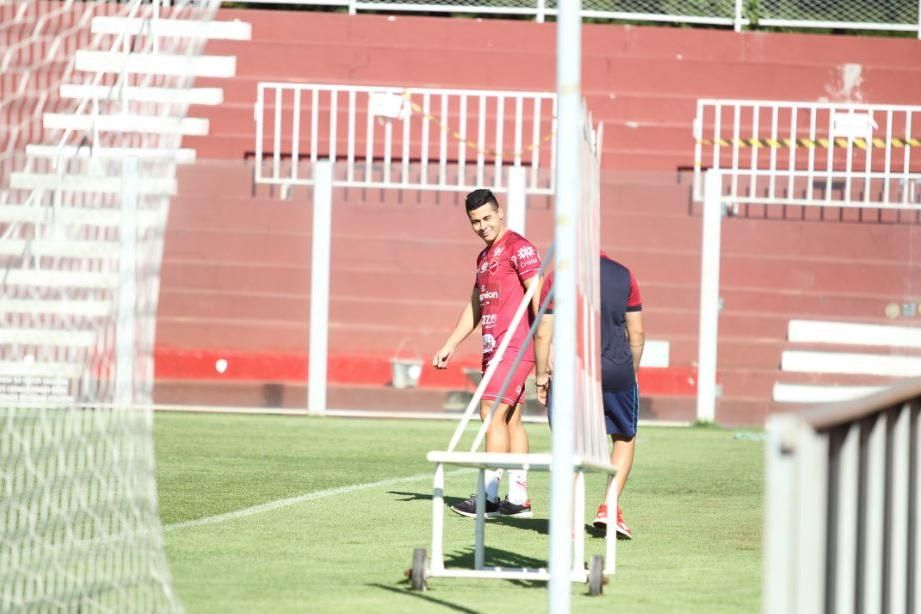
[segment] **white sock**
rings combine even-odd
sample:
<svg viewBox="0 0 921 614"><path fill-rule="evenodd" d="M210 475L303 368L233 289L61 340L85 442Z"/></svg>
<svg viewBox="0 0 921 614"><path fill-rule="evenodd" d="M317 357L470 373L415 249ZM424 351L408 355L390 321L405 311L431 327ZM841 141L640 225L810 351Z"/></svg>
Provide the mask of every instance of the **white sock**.
<svg viewBox="0 0 921 614"><path fill-rule="evenodd" d="M503 474L503 469L497 470L486 470L485 475L486 498L490 501L496 501L499 497L500 482Z"/></svg>
<svg viewBox="0 0 921 614"><path fill-rule="evenodd" d="M522 505L528 500L527 487L527 471L521 470L510 470L510 475L508 495L509 502L518 505Z"/></svg>

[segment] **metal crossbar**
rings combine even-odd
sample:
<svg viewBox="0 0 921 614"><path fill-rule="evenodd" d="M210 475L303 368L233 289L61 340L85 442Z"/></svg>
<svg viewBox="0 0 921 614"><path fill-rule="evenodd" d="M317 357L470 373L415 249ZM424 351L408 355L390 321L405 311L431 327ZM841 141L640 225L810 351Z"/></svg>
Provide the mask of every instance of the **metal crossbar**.
<svg viewBox="0 0 921 614"><path fill-rule="evenodd" d="M345 177L335 177L336 186L440 190L464 192L483 187L505 192L508 188L506 168L521 167L528 169L525 188L528 194L553 194L556 105L555 94L540 92L275 83L259 83L254 113L256 125L255 182L286 187L313 184L312 163L322 158L340 162Z"/></svg>

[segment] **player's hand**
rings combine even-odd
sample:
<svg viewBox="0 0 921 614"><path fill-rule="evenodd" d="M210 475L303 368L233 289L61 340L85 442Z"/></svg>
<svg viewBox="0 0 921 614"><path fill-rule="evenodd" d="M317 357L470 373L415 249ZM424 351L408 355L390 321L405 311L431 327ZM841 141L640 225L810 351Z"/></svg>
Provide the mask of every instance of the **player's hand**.
<svg viewBox="0 0 921 614"><path fill-rule="evenodd" d="M546 406L547 404L548 393L550 382L550 377L546 375L541 377L537 377L535 381L538 401L542 404Z"/></svg>
<svg viewBox="0 0 921 614"><path fill-rule="evenodd" d="M431 365L437 369L446 369L449 361L453 354L455 347L451 345L444 345L434 356Z"/></svg>

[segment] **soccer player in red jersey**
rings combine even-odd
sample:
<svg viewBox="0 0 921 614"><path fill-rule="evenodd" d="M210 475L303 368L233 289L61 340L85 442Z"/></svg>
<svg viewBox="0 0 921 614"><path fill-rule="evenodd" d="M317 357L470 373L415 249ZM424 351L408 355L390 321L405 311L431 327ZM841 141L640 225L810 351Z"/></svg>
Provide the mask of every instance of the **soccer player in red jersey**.
<svg viewBox="0 0 921 614"><path fill-rule="evenodd" d="M480 416L485 419L497 397L500 402L486 434L486 451L497 453L527 453L529 449L528 437L521 420L523 410L525 382L534 367L534 355L529 348L513 373L504 395L499 399L500 388L509 374L516 355L527 343L530 325L539 308L540 291L535 292L528 315L512 330L509 325L530 284L540 283L540 257L535 247L525 238L505 226L503 211L489 189L478 189L467 195L465 206L473 231L487 244L477 258L476 280L470 298L465 302L456 326L441 349L435 354L432 363L435 368L445 369L456 348L480 324L482 331L482 368L485 373L504 337L511 334L510 343L492 379L487 385L481 401ZM500 471L486 470L486 517L506 516L531 517L532 513L527 494L526 470L510 470L508 497L499 502ZM451 507L453 511L466 516L475 516L476 502L474 496Z"/></svg>

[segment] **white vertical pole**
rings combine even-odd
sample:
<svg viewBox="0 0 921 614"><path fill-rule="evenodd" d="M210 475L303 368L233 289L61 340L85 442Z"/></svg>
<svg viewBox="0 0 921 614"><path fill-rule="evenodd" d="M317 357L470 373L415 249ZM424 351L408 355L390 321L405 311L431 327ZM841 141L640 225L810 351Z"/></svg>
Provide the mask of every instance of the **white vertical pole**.
<svg viewBox="0 0 921 614"><path fill-rule="evenodd" d="M858 494L859 449L860 427L859 423L854 423L849 426L847 434L838 454L837 517L837 532L834 545L836 550L833 555L835 561L834 598L835 612L854 612L858 610L855 603L855 582L861 580L856 577L857 566Z"/></svg>
<svg viewBox="0 0 921 614"><path fill-rule="evenodd" d="M734 28L735 33L741 31L743 15L743 0L736 0L735 3Z"/></svg>
<svg viewBox="0 0 921 614"><path fill-rule="evenodd" d="M913 403L911 426L913 430L910 434L913 454L914 470L914 483L910 484L910 494L912 498L914 515L912 520L914 532L914 544L908 545L912 553L913 578L908 579L913 592L911 604L915 613L921 612L921 453L919 453L918 446L921 442L921 403L916 399Z"/></svg>
<svg viewBox="0 0 921 614"><path fill-rule="evenodd" d="M578 253L578 225L581 209L580 139L582 135L581 80L581 0L561 0L558 5L557 36L557 89L558 111L555 226L556 255L555 290L556 329L554 354L568 358L554 361L554 400L562 410L557 412L552 431L552 451L549 580L549 610L555 614L569 614L571 603L570 571L572 556L572 520L571 509L573 490L573 415L571 409L576 398L577 361L569 359L577 355L576 332L577 311L576 298L576 261Z"/></svg>
<svg viewBox="0 0 921 614"><path fill-rule="evenodd" d="M803 423L798 428L796 447L799 476L795 498L797 534L792 547L796 552L793 565L797 584L793 612L823 612L825 601L825 567L828 458L828 437L816 433L810 426Z"/></svg>
<svg viewBox="0 0 921 614"><path fill-rule="evenodd" d="M137 157L125 157L122 164L119 276L118 312L116 328L116 369L114 401L117 407L128 407L133 403L134 377L136 286L137 207L138 195L139 165Z"/></svg>
<svg viewBox="0 0 921 614"><path fill-rule="evenodd" d="M314 172L311 274L309 364L308 397L308 412L322 414L326 409L328 342L329 285L330 271L331 216L333 164L328 160L314 162Z"/></svg>
<svg viewBox="0 0 921 614"><path fill-rule="evenodd" d="M605 560L604 575L612 575L616 573L616 557L617 535L616 529L611 531L612 525L609 524L605 539ZM619 497L616 478L616 474L608 475L608 485L605 500L608 512L608 517L610 520L612 509L616 515L617 502Z"/></svg>
<svg viewBox="0 0 921 614"><path fill-rule="evenodd" d="M525 235L526 217L526 172L524 168L520 166L508 167L508 172L507 219L508 227L512 230L522 235Z"/></svg>
<svg viewBox="0 0 921 614"><path fill-rule="evenodd" d="M698 420L711 421L715 419L717 346L719 299L719 287L722 210L722 174L711 170L706 173L704 187L701 265L699 342L696 416Z"/></svg>
<svg viewBox="0 0 921 614"><path fill-rule="evenodd" d="M767 614L784 614L795 611L796 569L793 564L797 534L795 519L797 501L798 465L799 452L796 448L797 419L793 414L770 415L767 424L767 440L765 450L765 506L763 538L763 572L762 613Z"/></svg>
<svg viewBox="0 0 921 614"><path fill-rule="evenodd" d="M433 571L440 571L444 570L443 553L444 504L443 500L445 483L445 474L444 465L440 463L436 465L433 486L433 491L432 506L433 511L432 538L430 562L430 566Z"/></svg>
<svg viewBox="0 0 921 614"><path fill-rule="evenodd" d="M485 563L485 507L486 499L485 476L485 469L481 468L478 470L477 483L476 506L475 533L475 544L474 567L477 570L483 570Z"/></svg>
<svg viewBox="0 0 921 614"><path fill-rule="evenodd" d="M574 488L572 508L573 526L572 543L573 541L573 554L571 568L572 572L571 577L576 577L577 573L585 571L585 532L583 529L585 514L585 487L584 472L580 470L575 473L574 480Z"/></svg>
<svg viewBox="0 0 921 614"><path fill-rule="evenodd" d="M885 504L887 421L886 414L883 412L877 415L871 427L866 446L865 502L863 576L863 612L877 612L883 601L883 545L885 541Z"/></svg>
<svg viewBox="0 0 921 614"><path fill-rule="evenodd" d="M907 403L898 409L889 444L891 448L892 464L890 480L891 488L889 523L889 612L907 612L908 580L909 504L910 418L911 406Z"/></svg>

